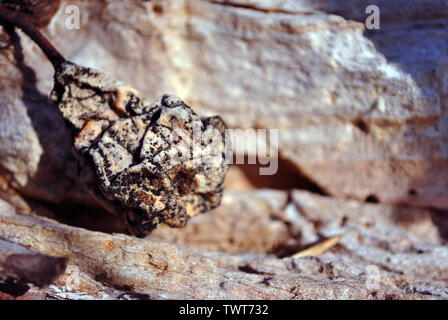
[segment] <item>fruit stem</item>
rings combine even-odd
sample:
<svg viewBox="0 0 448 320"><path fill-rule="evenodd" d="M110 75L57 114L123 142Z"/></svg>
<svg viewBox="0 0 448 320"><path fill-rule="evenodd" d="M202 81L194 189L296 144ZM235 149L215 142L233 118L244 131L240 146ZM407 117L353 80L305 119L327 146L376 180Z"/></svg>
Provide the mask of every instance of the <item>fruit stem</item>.
<svg viewBox="0 0 448 320"><path fill-rule="evenodd" d="M11 26L20 28L23 32L27 35L39 46L53 66L56 70L62 63L64 63L66 60L49 41L42 33L23 17L19 16L19 15L1 7L0 8L0 24L7 26Z"/></svg>

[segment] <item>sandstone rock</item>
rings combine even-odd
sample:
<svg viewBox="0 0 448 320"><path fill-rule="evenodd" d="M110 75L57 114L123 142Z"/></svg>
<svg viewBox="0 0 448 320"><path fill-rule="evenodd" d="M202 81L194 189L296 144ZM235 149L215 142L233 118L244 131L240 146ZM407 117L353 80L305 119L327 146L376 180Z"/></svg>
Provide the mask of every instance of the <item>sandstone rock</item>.
<svg viewBox="0 0 448 320"><path fill-rule="evenodd" d="M24 55L25 62L16 67L12 47L1 51L0 60L2 79L0 83L1 96L0 94L0 165L2 178L9 183L5 188L12 188L19 191L23 195L40 200L57 203L67 201L89 203L89 198L79 184L76 168L76 161L71 153L70 136L61 116L49 100L47 92L36 87L36 76L41 71L32 69L29 65L34 63L27 62L27 54ZM46 74L51 79L51 65L47 64L43 58L34 64L48 67ZM26 46L32 44L23 39L24 51L27 52Z"/></svg>
<svg viewBox="0 0 448 320"><path fill-rule="evenodd" d="M106 216L80 185L67 128L48 97L53 85L53 69L35 45L18 31L22 45L14 50L8 37L0 31L0 197L14 205L15 210L0 201L0 235L17 237L37 252L70 258L67 272L48 289L32 288L23 298L56 299L167 299L171 298L286 299L387 299L447 299L448 254L447 250L448 152L446 28L446 1L429 4L425 1L380 1L381 30L366 31L363 25L368 0L357 0L347 4L332 0L291 0L105 1L63 1L54 19L43 31L67 58L81 65L106 70L116 79L132 85L151 101L167 92L179 96L203 115L221 115L231 128L279 128L279 175L260 177L252 174L259 166L233 166L225 186L239 191L225 193L222 206L207 215L196 216L185 229L160 228L146 240L110 232L123 232L112 217ZM293 254L334 235L343 235L338 245L319 257L290 258ZM67 30L65 8L69 2L80 7L81 29ZM37 212L76 226L65 225L46 218L15 213ZM243 191L263 187L288 190ZM316 191L319 195L291 189L300 188Z"/></svg>
<svg viewBox="0 0 448 320"><path fill-rule="evenodd" d="M241 253L263 253L275 251L278 247L291 240L292 235L286 223L287 218L283 211L287 202L287 194L281 191L267 190L259 190L252 193L244 192L240 193L234 192L224 198L220 207L213 211L203 215L198 216L191 220L187 226L174 232L170 228L162 226L157 229L150 235L149 240L164 240L172 243L187 244L195 247L224 252L232 254Z"/></svg>
<svg viewBox="0 0 448 320"><path fill-rule="evenodd" d="M168 2L76 1L70 3L80 6L81 29L69 30L65 26L67 2L63 2L54 20L45 31L66 56L79 64L106 70L115 78L132 85L150 99L170 91L198 108L200 113L220 114L231 127L280 128L280 156L293 163L300 172L333 196L365 199L371 196L382 202L406 203L447 208L447 134L445 62L446 33L443 28L445 2L438 2L428 8L425 1L416 1L412 5L383 1L379 4L383 20L379 31L364 32L365 9L368 1L356 1L349 5L334 1L254 1L242 0L220 1L177 1ZM36 71L36 85L28 74L23 83L10 52L3 51L1 63L2 90L1 127L0 160L13 185L25 195L50 201L88 201L77 186L74 164L69 150L66 131L59 115L55 114L46 98L52 86L51 69L30 41L22 37L26 64Z"/></svg>

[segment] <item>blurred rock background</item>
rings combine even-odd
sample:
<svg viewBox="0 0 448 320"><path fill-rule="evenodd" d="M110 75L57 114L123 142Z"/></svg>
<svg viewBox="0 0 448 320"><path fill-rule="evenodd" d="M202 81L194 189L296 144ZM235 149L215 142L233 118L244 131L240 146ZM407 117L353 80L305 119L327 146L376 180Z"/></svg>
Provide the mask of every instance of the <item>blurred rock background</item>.
<svg viewBox="0 0 448 320"><path fill-rule="evenodd" d="M125 287L132 279L125 277L126 271L103 278L96 264L78 257L70 249L59 251L35 238L24 237L22 242L46 254L62 254L71 258L76 278L89 277L99 282L109 298L117 298L125 292L138 290L153 297L270 298L448 298L448 247L448 113L447 109L448 79L448 2L423 0L410 1L264 0L243 0L105 1L50 1L41 17L55 14L53 19L34 19L57 48L70 60L82 65L100 69L138 89L151 101L168 92L180 97L201 114L222 116L230 128L279 129L279 172L274 176L259 176L259 165L234 165L226 180L227 192L222 206L213 212L193 219L185 229L158 228L149 238L159 246L176 246L177 250L196 250L194 255L212 262L213 285L201 296L181 281L172 287L157 281ZM119 222L102 211L88 196L78 181L76 163L71 153L70 137L62 118L48 99L53 83L53 69L38 48L19 31L22 53L3 32L0 53L0 198L12 205L8 212L43 215L73 226L106 232L122 232ZM340 244L320 257L293 259L290 255L324 239L339 234L343 235ZM380 30L365 30L366 6L376 4L380 9ZM366 289L366 267L376 265L381 275L377 290ZM256 290L230 290L220 285L223 278L255 284ZM80 9L80 29L68 29L66 23L73 11L66 11L70 4ZM51 293L34 292L35 297L55 296L61 298L68 291L64 276ZM10 228L5 217L0 224L0 233L19 238L30 230ZM83 237L106 237L119 248L121 236L87 231ZM72 288L71 292L101 299L88 288ZM172 264L189 264L182 255ZM338 286L346 286L347 292L341 296L334 292L346 292ZM69 249L74 239L64 238Z"/></svg>

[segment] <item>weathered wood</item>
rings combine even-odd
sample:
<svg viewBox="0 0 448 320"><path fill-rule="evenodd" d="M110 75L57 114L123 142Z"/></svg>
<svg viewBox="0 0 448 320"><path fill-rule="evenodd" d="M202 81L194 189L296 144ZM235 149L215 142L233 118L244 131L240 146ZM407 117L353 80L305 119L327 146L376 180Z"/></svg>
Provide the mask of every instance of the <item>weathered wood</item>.
<svg viewBox="0 0 448 320"><path fill-rule="evenodd" d="M33 249L46 254L70 257L67 272L48 288L37 292L42 298L65 299L131 299L135 298L168 299L174 298L193 299L379 299L392 298L403 299L448 298L444 276L448 269L448 249L442 245L425 211L399 209L400 214L414 218L395 225L394 208L389 206L349 202L299 192L293 193L289 203L277 213L278 206L264 209L263 194L226 194L222 205L217 211L192 219L192 224L183 229L176 230L165 228L171 234L177 232L183 245L158 240L142 239L124 235L95 232L58 223L46 218L15 213L12 208L0 200L0 234L20 237L21 241ZM247 221L238 225L241 215L248 215L247 219L271 225L265 217L275 216L289 224L292 234L300 235L301 245L313 242L319 234L326 237L337 231L344 235L336 246L318 257L280 258L264 253L238 255L191 247L184 244L197 242L198 238L189 240L195 230L210 239L212 234L223 233L219 237L230 246L232 234L237 237L256 231ZM156 230L154 237L163 238L164 230ZM243 213L237 208L254 208ZM215 219L215 223L206 224L208 219ZM254 233L252 240L261 242ZM425 234L426 240L416 235ZM203 240L201 246L208 246Z"/></svg>

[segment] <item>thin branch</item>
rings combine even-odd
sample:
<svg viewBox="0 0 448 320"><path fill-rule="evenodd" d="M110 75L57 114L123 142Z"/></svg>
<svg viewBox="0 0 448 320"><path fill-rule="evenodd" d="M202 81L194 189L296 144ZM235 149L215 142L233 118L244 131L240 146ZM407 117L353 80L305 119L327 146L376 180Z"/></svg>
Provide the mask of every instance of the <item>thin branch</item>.
<svg viewBox="0 0 448 320"><path fill-rule="evenodd" d="M27 35L40 47L54 67L55 69L62 64L66 60L42 33L23 17L6 9L0 7L0 24L7 26L11 26L20 28Z"/></svg>

